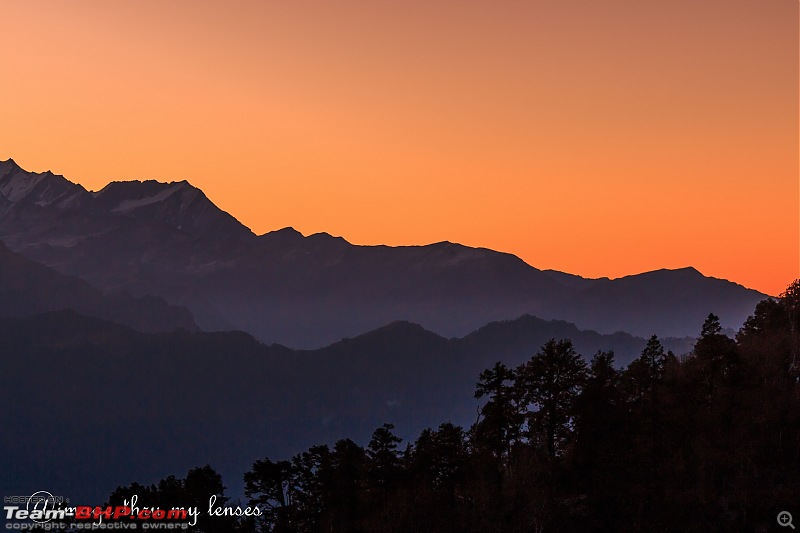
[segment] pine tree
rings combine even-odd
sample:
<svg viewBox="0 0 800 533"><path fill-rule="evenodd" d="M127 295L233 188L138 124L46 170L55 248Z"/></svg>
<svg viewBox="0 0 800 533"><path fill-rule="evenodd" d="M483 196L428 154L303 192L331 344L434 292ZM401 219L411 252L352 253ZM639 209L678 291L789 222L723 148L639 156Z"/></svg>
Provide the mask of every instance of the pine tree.
<svg viewBox="0 0 800 533"><path fill-rule="evenodd" d="M571 341L567 339L558 341L551 339L527 362L518 369L517 386L524 405L534 408L527 414L529 435L535 440L542 440L548 455L553 458L562 453L572 434L576 400L586 379L586 365L582 357L575 350Z"/></svg>

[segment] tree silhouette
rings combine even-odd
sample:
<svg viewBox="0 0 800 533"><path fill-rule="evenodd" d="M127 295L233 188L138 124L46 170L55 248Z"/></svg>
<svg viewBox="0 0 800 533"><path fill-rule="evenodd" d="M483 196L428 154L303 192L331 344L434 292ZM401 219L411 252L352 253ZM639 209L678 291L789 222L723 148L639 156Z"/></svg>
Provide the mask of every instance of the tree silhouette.
<svg viewBox="0 0 800 533"><path fill-rule="evenodd" d="M215 507L225 506L229 499L224 495L225 489L221 476L210 465L189 469L184 479L172 475L162 479L156 484L145 486L135 482L128 486L119 486L109 497L108 504L123 506L127 500L129 506L133 495L137 496L137 507L156 507L167 510L174 508L196 508L200 510L196 525L191 529L206 533L244 532L252 530L252 523L238 520L237 517L230 516L212 517L207 512L211 496L215 496Z"/></svg>
<svg viewBox="0 0 800 533"><path fill-rule="evenodd" d="M264 510L262 525L262 529L271 533L280 533L294 531L294 490L291 463L287 461L280 461L274 462L267 458L254 462L252 469L244 474L245 488L245 494L250 500L250 505L257 505Z"/></svg>
<svg viewBox="0 0 800 533"><path fill-rule="evenodd" d="M479 381L476 386L475 398L479 399L487 396L488 400L481 409L480 418L473 428L473 441L476 446L491 453L500 464L510 454L511 446L519 437L521 424L523 419L519 409L518 400L515 389L512 384L515 377L515 372L502 363L498 362L490 369L484 370L479 376Z"/></svg>
<svg viewBox="0 0 800 533"><path fill-rule="evenodd" d="M549 457L554 458L562 453L571 439L573 427L575 402L586 379L586 365L583 359L575 350L570 340L566 339L557 341L551 339L527 362L518 368L516 385L524 406L531 408L527 413L529 437L535 442L543 442Z"/></svg>
<svg viewBox="0 0 800 533"><path fill-rule="evenodd" d="M738 363L738 353L735 341L721 333L722 329L717 316L712 313L707 318L703 325L700 337L695 344L693 352L693 359L686 362L698 384L698 402L712 402L724 381L732 378L731 374Z"/></svg>
<svg viewBox="0 0 800 533"><path fill-rule="evenodd" d="M370 483L379 488L385 488L390 485L397 474L399 469L401 457L397 449L402 439L393 434L394 424L383 424L383 426L375 430L369 443L366 451L368 459Z"/></svg>

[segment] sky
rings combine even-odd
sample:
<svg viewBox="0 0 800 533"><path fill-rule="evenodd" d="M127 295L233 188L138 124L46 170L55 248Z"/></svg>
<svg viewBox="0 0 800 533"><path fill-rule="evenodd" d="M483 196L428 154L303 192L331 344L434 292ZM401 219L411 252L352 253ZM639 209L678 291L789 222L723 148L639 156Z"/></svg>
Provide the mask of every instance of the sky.
<svg viewBox="0 0 800 533"><path fill-rule="evenodd" d="M616 277L663 268L695 267L708 276L725 278L776 296L800 273L800 187L798 175L798 0L432 0L420 1L352 0L323 1L113 0L0 0L4 44L0 49L0 159L12 158L26 170L55 172L96 191L112 180L188 181L258 234L290 226L306 234L325 231L356 244L414 245L446 240L513 253L539 269L551 268L590 277Z"/></svg>

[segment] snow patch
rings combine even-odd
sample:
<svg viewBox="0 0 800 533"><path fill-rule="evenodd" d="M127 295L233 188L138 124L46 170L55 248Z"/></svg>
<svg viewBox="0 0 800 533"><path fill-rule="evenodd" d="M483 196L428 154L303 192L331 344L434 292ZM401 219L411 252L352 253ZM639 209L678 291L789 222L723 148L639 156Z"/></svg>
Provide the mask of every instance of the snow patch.
<svg viewBox="0 0 800 533"><path fill-rule="evenodd" d="M16 173L0 185L0 192L9 200L15 203L26 197L45 176L42 174L30 176L23 173Z"/></svg>
<svg viewBox="0 0 800 533"><path fill-rule="evenodd" d="M62 209L80 205L80 201L82 197L80 193L75 193L63 199L59 200L56 206Z"/></svg>
<svg viewBox="0 0 800 533"><path fill-rule="evenodd" d="M112 212L123 213L149 205L164 201L166 199L176 192L183 188L183 184L177 183L168 187L155 195L135 200L125 200L116 207L112 209Z"/></svg>

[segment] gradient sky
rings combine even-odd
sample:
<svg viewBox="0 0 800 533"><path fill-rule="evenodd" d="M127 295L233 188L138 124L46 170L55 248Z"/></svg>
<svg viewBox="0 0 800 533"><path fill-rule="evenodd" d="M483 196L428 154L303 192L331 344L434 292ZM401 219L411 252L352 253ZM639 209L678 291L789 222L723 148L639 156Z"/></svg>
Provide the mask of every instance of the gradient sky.
<svg viewBox="0 0 800 533"><path fill-rule="evenodd" d="M4 43L0 50L0 159L13 158L28 171L52 170L95 191L114 179L188 180L258 234L290 225L306 234L325 231L358 244L424 244L444 240L515 253L532 265L594 277L616 277L654 269L694 266L707 275L726 278L775 295L800 275L800 197L798 167L798 0L630 0L424 1L346 0L329 1L103 0L0 0Z"/></svg>

